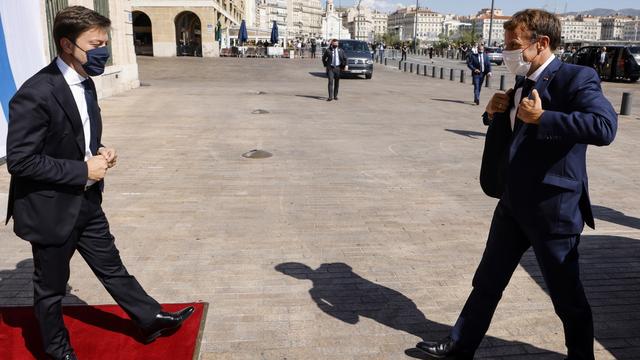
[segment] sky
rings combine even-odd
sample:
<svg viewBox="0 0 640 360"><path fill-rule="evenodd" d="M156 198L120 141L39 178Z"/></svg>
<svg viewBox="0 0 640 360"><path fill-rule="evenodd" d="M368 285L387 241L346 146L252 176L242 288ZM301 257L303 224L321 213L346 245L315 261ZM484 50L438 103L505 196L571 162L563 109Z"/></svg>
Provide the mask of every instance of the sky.
<svg viewBox="0 0 640 360"><path fill-rule="evenodd" d="M640 1L636 0L550 0L538 0L534 1L514 0L494 0L494 6L503 10L504 15L510 15L519 10L530 7L544 8L550 11L564 12L565 4L568 12L575 11L587 10L595 8L607 8L612 9L633 8L640 9ZM484 7L489 8L491 5L491 0L418 0L420 7L427 7L437 12L444 13L454 13L460 15L472 15ZM387 12L394 11L397 7L411 5L415 6L415 0L362 0L362 4L371 7ZM349 6L355 3L356 5L358 0L334 0L335 6ZM327 0L321 0L324 6Z"/></svg>

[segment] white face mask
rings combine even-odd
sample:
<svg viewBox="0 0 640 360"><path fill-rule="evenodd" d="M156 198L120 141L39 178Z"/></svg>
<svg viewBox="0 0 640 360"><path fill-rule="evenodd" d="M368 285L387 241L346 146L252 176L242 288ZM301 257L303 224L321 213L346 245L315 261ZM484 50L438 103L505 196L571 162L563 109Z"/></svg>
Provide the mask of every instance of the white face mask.
<svg viewBox="0 0 640 360"><path fill-rule="evenodd" d="M511 50L503 50L503 59L508 70L513 74L517 76L526 76L531 68L531 62L526 62L523 57L524 51L528 49L531 45L525 49Z"/></svg>

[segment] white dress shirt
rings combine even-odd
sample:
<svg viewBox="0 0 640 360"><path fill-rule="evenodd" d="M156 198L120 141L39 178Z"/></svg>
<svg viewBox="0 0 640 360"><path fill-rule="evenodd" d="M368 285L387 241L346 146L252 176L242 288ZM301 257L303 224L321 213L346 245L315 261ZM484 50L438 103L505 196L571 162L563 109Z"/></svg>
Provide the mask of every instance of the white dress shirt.
<svg viewBox="0 0 640 360"><path fill-rule="evenodd" d="M332 65L333 67L337 67L340 65L340 61L338 53L338 48L334 48L336 49L333 49L333 54Z"/></svg>
<svg viewBox="0 0 640 360"><path fill-rule="evenodd" d="M515 122L518 106L521 100L522 94L522 86L515 91L514 97L514 105L511 109L510 112L511 128L514 129ZM544 70L555 58L552 54L547 61L534 72L526 78L535 82L536 82Z"/></svg>
<svg viewBox="0 0 640 360"><path fill-rule="evenodd" d="M85 90L82 84L87 78L82 76L58 57L56 59L56 63L69 87L74 98L82 123L85 142L85 155L84 160L86 161L93 156L92 155L90 148L91 131L89 114L85 96ZM90 186L96 182L92 180L87 180L87 186Z"/></svg>
<svg viewBox="0 0 640 360"><path fill-rule="evenodd" d="M478 58L480 65L480 69L481 73L484 73L484 57L483 52L479 52L478 54Z"/></svg>

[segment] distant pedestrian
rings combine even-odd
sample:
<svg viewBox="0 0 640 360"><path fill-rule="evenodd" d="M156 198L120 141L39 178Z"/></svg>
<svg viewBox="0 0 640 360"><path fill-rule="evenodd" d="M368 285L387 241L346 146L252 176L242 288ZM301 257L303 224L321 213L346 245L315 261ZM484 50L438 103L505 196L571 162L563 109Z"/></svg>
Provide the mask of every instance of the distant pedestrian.
<svg viewBox="0 0 640 360"><path fill-rule="evenodd" d="M338 93L341 70L347 69L347 59L343 49L339 49L339 43L337 39L332 39L329 48L327 48L323 54L322 59L323 64L325 67L328 79L328 97L327 101L338 100Z"/></svg>
<svg viewBox="0 0 640 360"><path fill-rule="evenodd" d="M596 62L595 67L598 73L601 78L605 76L605 72L608 64L608 56L607 52L606 47L602 47L598 53L596 58Z"/></svg>
<svg viewBox="0 0 640 360"><path fill-rule="evenodd" d="M430 47L428 51L430 61L433 58L434 48L432 47Z"/></svg>
<svg viewBox="0 0 640 360"><path fill-rule="evenodd" d="M378 48L379 58L381 62L383 58L384 60L384 55L385 47L383 43L380 43L378 46Z"/></svg>
<svg viewBox="0 0 640 360"><path fill-rule="evenodd" d="M477 49L477 54L470 54L467 59L467 66L472 72L472 77L474 88L474 104L479 105L480 94L482 86L486 76L491 76L491 64L488 57L484 52L484 45L479 45Z"/></svg>
<svg viewBox="0 0 640 360"><path fill-rule="evenodd" d="M311 58L316 58L316 54L317 46L316 41L314 38L311 42Z"/></svg>
<svg viewBox="0 0 640 360"><path fill-rule="evenodd" d="M403 44L401 48L401 52L402 58L401 56L401 61L406 61L407 57L408 46L407 48L406 44Z"/></svg>

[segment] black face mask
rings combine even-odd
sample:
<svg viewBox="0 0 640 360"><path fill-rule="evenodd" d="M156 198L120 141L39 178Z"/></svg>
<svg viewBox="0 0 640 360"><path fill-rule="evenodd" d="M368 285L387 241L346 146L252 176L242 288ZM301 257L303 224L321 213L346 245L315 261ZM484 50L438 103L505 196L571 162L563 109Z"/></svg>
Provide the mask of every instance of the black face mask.
<svg viewBox="0 0 640 360"><path fill-rule="evenodd" d="M81 48L74 43L75 46L87 54L87 63L81 64L86 73L90 76L96 76L100 75L104 73L106 64L110 56L109 51L107 47L102 47L91 49L87 51Z"/></svg>
<svg viewBox="0 0 640 360"><path fill-rule="evenodd" d="M339 46L335 45L330 46L334 49L335 49Z"/></svg>

